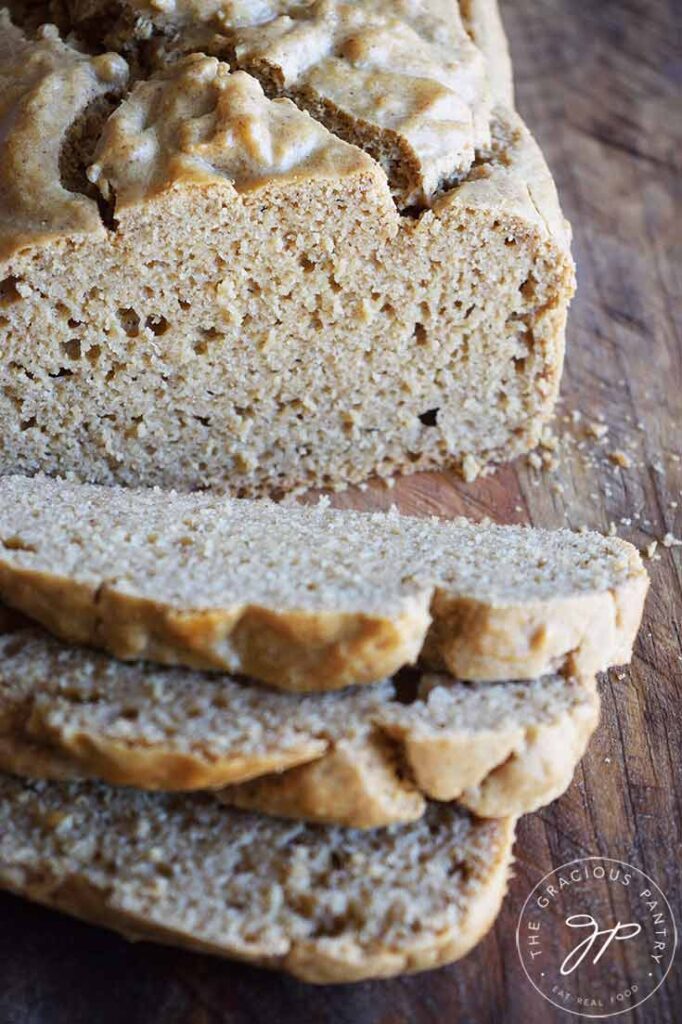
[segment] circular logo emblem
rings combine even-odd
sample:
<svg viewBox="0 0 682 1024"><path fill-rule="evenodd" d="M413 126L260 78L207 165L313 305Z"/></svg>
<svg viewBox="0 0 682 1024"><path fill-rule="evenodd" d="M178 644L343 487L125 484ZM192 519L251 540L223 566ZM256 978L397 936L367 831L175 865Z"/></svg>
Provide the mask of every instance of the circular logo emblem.
<svg viewBox="0 0 682 1024"><path fill-rule="evenodd" d="M677 940L675 923L667 898L652 879L632 865L605 857L586 857L564 864L543 877L527 898L520 915L516 937L520 959L529 981L544 998L566 1012L589 1018L604 1018L632 1010L650 997L663 982L672 964Z"/></svg>

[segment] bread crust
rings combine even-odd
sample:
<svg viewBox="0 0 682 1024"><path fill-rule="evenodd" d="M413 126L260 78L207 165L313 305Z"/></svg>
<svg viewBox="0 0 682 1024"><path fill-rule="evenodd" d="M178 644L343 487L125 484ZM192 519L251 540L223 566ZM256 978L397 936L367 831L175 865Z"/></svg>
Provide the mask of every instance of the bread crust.
<svg viewBox="0 0 682 1024"><path fill-rule="evenodd" d="M599 702L594 681L585 684L589 698L551 720L522 727L513 723L494 732L473 734L454 730L440 735L411 733L409 729L386 725L387 735L397 743L392 755L402 760L402 769L388 775L385 760L380 769L367 754L367 749L350 751L341 744L316 760L283 773L263 777L219 791L216 796L225 802L246 809L290 818L368 828L417 819L424 811L425 798L443 801L457 801L478 816L488 818L529 813L551 802L565 791L599 721ZM415 795L406 806L405 789ZM416 799L422 794L421 807Z"/></svg>
<svg viewBox="0 0 682 1024"><path fill-rule="evenodd" d="M495 99L509 107L514 107L514 90L511 58L497 0L459 0L459 5L465 27L473 41L486 57L488 78Z"/></svg>

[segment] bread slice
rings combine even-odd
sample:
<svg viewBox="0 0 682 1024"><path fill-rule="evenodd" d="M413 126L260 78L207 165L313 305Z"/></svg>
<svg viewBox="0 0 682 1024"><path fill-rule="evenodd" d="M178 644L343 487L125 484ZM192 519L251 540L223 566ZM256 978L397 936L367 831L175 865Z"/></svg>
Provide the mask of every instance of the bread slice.
<svg viewBox="0 0 682 1024"><path fill-rule="evenodd" d="M434 676L396 686L392 681L328 694L300 695L278 693L228 677L114 661L102 654L65 646L41 633L26 630L0 638L0 769L34 778L91 778L148 789L186 790L228 786L220 795L225 802L274 814L366 828L417 819L425 812L425 798L459 801L483 817L519 815L550 801L565 789L598 719L599 704L594 686L555 676L528 682L468 684Z"/></svg>
<svg viewBox="0 0 682 1024"><path fill-rule="evenodd" d="M311 982L342 982L422 970L450 962L466 954L493 923L507 885L514 828L512 819L481 821L454 807L434 804L418 823L370 832L280 822L219 806L210 796L149 794L82 783L26 783L10 776L0 777L0 886L37 902L119 931L130 938L174 944L278 968Z"/></svg>
<svg viewBox="0 0 682 1024"><path fill-rule="evenodd" d="M124 659L140 659L241 673L288 690L325 690L382 679L421 656L424 664L463 679L495 680L533 678L562 669L571 674L588 677L612 664L628 660L641 615L648 579L636 549L617 538L405 517L397 514L365 513L225 499L211 494L178 495L157 490L135 491L36 478L0 478L0 598L66 640L99 646Z"/></svg>
<svg viewBox="0 0 682 1024"><path fill-rule="evenodd" d="M271 88L273 61L243 52L251 74L208 55L196 31L200 13L166 36L162 27L184 5L148 5L139 20L124 9L122 26L141 25L145 40L109 34L108 12L118 5L85 3L72 12L94 54L60 41L52 28L29 39L0 15L0 103L7 127L0 147L0 342L4 356L0 372L0 473L43 470L104 483L159 484L187 489L219 485L249 497L448 465L473 473L488 460L507 459L535 444L556 400L563 359L565 319L574 281L567 229L549 172L532 138L514 111L500 104L491 111L481 54L463 31L456 4L423 5L416 22L406 21L406 4L379 13L403 48L392 68L374 70L386 93L357 92L357 103L374 102L376 117L343 119L344 89L336 93L336 112L313 96L309 104L344 140L285 97L266 96L256 74ZM385 49L370 46L363 61L335 63L361 79ZM126 72L121 55L101 54L106 42L136 60L131 90L120 98ZM416 75L403 49L416 32L420 40L412 55L430 75ZM235 5L210 5L224 25ZM137 60L139 48L161 48L156 60ZM419 49L442 54L441 67L418 56ZM330 6L297 4L296 18ZM343 6L363 18L365 3ZM106 93L114 112L95 101ZM396 209L415 195L420 205ZM395 131L381 120L396 114ZM239 5L247 21L254 6Z"/></svg>

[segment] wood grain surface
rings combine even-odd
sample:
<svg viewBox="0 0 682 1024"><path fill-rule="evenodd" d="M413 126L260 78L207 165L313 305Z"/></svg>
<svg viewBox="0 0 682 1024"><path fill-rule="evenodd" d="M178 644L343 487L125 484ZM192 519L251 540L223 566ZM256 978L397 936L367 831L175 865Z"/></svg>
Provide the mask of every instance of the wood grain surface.
<svg viewBox="0 0 682 1024"><path fill-rule="evenodd" d="M405 513L459 514L547 526L614 528L641 548L670 534L682 535L682 378L679 186L682 135L674 0L501 0L515 64L519 108L543 146L574 229L579 291L570 316L568 358L556 431L561 439L558 453L545 452L550 466L536 469L524 459L468 486L449 474L423 475L339 497L337 504L377 508L395 502ZM283 977L209 958L146 945L132 946L117 937L5 896L0 903L0 1024L313 1024L551 1024L572 1019L540 998L523 975L515 947L516 921L526 895L547 871L580 855L605 855L636 864L659 882L682 922L681 795L682 646L681 548L659 545L650 566L652 587L633 665L604 679L602 723L567 795L519 824L516 872L502 913L488 938L461 963L429 974L394 981L315 989ZM627 1020L649 1024L671 1024L682 1019L681 972L673 968L664 986Z"/></svg>

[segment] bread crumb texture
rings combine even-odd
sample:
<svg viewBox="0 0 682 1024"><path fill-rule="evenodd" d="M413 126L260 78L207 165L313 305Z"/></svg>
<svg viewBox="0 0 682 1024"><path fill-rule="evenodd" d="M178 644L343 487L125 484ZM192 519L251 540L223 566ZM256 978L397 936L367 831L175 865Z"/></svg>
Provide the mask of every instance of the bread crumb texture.
<svg viewBox="0 0 682 1024"><path fill-rule="evenodd" d="M173 943L281 969L312 982L350 981L430 968L462 957L491 926L506 888L513 837L513 819L481 821L454 807L434 804L417 823L367 832L276 821L223 807L209 796L149 794L82 783L27 783L10 776L0 777L0 886L79 917L117 929L129 937Z"/></svg>
<svg viewBox="0 0 682 1024"><path fill-rule="evenodd" d="M513 109L504 48L495 11L437 0L349 2L165 3L70 0L55 13L42 4L13 3L0 17L0 345L1 471L66 473L92 482L224 487L236 496L278 494L311 486L335 486L422 468L457 465L470 479L491 460L507 459L535 444L556 400L563 358L565 316L574 283L568 233L543 156ZM55 26L35 27L56 14L65 42Z"/></svg>
<svg viewBox="0 0 682 1024"><path fill-rule="evenodd" d="M241 673L288 690L322 690L376 681L419 659L425 666L471 680L529 679L557 671L589 677L613 664L629 661L649 580L637 550L619 538L424 518L334 510L325 505L284 507L271 502L228 499L208 493L185 494L84 485L38 476L0 478L0 599L65 640L102 647L118 657Z"/></svg>

